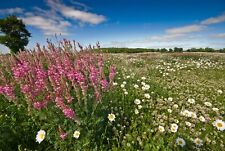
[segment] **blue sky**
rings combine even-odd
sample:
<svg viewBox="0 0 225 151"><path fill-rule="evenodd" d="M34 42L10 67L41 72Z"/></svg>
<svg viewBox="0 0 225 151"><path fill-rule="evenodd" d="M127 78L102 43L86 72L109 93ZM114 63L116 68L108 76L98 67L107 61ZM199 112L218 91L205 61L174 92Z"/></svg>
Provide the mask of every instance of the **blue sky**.
<svg viewBox="0 0 225 151"><path fill-rule="evenodd" d="M125 47L160 48L167 47L165 48L182 47L186 48L197 47L206 47L221 48L225 47L225 0L29 0L3 0L6 2L1 2L0 9L0 18L4 17L10 14L15 14L24 21L32 35L28 48L33 48L37 42L44 45L47 38L55 40L54 35L57 34L59 39L65 38L78 41L83 45L94 44L99 41L102 47ZM1 52L8 51L1 46Z"/></svg>

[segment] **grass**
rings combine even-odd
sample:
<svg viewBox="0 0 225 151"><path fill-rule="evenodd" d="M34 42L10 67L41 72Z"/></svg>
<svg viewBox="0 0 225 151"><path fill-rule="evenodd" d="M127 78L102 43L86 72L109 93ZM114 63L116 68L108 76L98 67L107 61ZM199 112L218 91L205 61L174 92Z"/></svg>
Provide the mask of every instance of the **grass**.
<svg viewBox="0 0 225 151"><path fill-rule="evenodd" d="M102 110L96 112L96 116L103 117L97 121L89 121L88 126L90 130L80 127L81 137L77 140L69 140L68 147L77 143L81 150L110 150L114 151L118 150L143 150L148 151L171 150L224 150L225 146L225 132L217 129L213 124L217 119L225 121L224 113L225 109L225 54L213 53L142 53L134 54L104 54L106 66L113 64L117 67L117 74L111 90L104 93L101 106ZM16 140L18 136L11 132L7 135L15 137L14 142L6 142L7 138L0 137L0 142L11 144L16 144L23 148L42 150L50 150L54 147L58 149L65 144L67 140L62 143L58 143L59 140L55 140L58 144L49 138L44 142L40 144L33 142L39 125L35 124L25 129L21 125L20 137L24 137L21 133L33 133L23 142ZM16 109L14 105L5 102L2 95L0 104L9 105L12 109L0 111L0 118L4 125L22 123L24 119L16 120L21 116L27 117L20 109ZM115 114L115 121L111 122L106 119L109 113ZM14 120L6 119L6 115L12 116L13 109L17 113ZM183 147L177 143L177 138L181 138L186 142ZM174 132L171 128L171 124L176 124L178 127ZM181 114L187 109L191 116ZM31 145L24 145L33 137ZM160 132L159 126L162 126L165 130ZM141 101L135 104L136 99ZM2 124L1 129L6 129ZM190 103L192 98L194 102ZM200 139L202 143L196 140ZM94 129L91 129L93 125Z"/></svg>

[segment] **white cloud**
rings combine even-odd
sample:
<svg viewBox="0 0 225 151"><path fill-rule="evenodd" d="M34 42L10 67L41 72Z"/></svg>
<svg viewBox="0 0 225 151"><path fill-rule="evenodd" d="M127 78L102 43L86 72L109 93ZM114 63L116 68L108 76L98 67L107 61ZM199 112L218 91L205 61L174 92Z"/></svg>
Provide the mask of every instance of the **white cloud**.
<svg viewBox="0 0 225 151"><path fill-rule="evenodd" d="M8 15L15 14L19 14L23 13L24 10L21 8L15 7L17 8L12 8L2 9L0 10L0 14Z"/></svg>
<svg viewBox="0 0 225 151"><path fill-rule="evenodd" d="M180 38L186 36L183 34L165 34L167 35L154 36L150 37L149 40L154 41L164 42L168 42L180 39Z"/></svg>
<svg viewBox="0 0 225 151"><path fill-rule="evenodd" d="M189 33L198 32L204 29L206 27L202 25L189 25L187 26L180 27L168 29L167 28L166 33L171 34L176 34L176 35L180 34L184 34Z"/></svg>
<svg viewBox="0 0 225 151"><path fill-rule="evenodd" d="M217 34L211 36L213 37L218 38L225 38L225 33L221 33Z"/></svg>
<svg viewBox="0 0 225 151"><path fill-rule="evenodd" d="M68 27L72 25L67 21L61 20L56 20L49 18L43 17L45 16L40 16L32 14L30 14L27 16L22 18L23 21L28 25L33 26L40 29L44 32L44 34L49 36L50 35L60 34L62 35L66 35L70 34L66 31L67 26Z"/></svg>
<svg viewBox="0 0 225 151"><path fill-rule="evenodd" d="M216 17L212 17L202 21L201 24L206 25L214 24L224 22L225 20L225 13L221 15Z"/></svg>
<svg viewBox="0 0 225 151"><path fill-rule="evenodd" d="M5 54L10 52L9 48L1 44L0 45L0 54Z"/></svg>
<svg viewBox="0 0 225 151"><path fill-rule="evenodd" d="M61 4L59 0L47 0L48 5L53 9L58 12L62 14L63 16L71 19L80 21L86 23L94 24L98 24L103 22L107 19L102 15L100 15L84 11L79 10L72 7L67 6L63 4Z"/></svg>

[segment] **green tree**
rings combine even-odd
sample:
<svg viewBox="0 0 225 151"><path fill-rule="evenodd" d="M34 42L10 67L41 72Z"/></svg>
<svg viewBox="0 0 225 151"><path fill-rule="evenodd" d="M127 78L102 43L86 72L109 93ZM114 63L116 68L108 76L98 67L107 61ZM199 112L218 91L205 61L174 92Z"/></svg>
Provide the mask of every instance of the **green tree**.
<svg viewBox="0 0 225 151"><path fill-rule="evenodd" d="M24 46L26 46L27 45L29 41L28 38L32 36L31 35L28 30L27 31L25 24L21 21L23 20L18 19L17 17L13 15L14 16L9 16L5 18L1 19L0 20L0 43L6 46L10 49L11 53L15 53L19 51L20 50L24 50Z"/></svg>

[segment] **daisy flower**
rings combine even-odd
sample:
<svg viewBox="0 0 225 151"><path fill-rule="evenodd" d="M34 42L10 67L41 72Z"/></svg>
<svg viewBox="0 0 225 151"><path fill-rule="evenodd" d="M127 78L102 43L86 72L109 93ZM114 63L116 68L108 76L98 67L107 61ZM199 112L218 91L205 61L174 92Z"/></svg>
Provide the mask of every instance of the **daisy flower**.
<svg viewBox="0 0 225 151"><path fill-rule="evenodd" d="M164 132L165 130L166 129L162 126L159 126L158 128L159 132Z"/></svg>
<svg viewBox="0 0 225 151"><path fill-rule="evenodd" d="M193 99L188 99L188 102L192 104L196 103L195 102L195 100Z"/></svg>
<svg viewBox="0 0 225 151"><path fill-rule="evenodd" d="M221 120L218 120L217 118L217 120L213 122L213 124L217 129L221 131L225 130L225 122Z"/></svg>
<svg viewBox="0 0 225 151"><path fill-rule="evenodd" d="M36 136L36 142L38 142L40 144L45 138L46 132L43 130L39 130Z"/></svg>
<svg viewBox="0 0 225 151"><path fill-rule="evenodd" d="M170 127L171 132L175 133L175 131L176 133L178 129L178 125L174 123L175 124L171 124L171 129Z"/></svg>
<svg viewBox="0 0 225 151"><path fill-rule="evenodd" d="M110 122L115 121L115 117L116 118L114 114L112 113L110 114L108 114L108 118Z"/></svg>
<svg viewBox="0 0 225 151"><path fill-rule="evenodd" d="M194 141L195 144L197 144L195 145L199 147L203 145L203 140L202 140L198 138L197 137Z"/></svg>
<svg viewBox="0 0 225 151"><path fill-rule="evenodd" d="M135 99L134 102L137 106L138 105L142 102L138 99Z"/></svg>
<svg viewBox="0 0 225 151"><path fill-rule="evenodd" d="M76 131L78 130L74 131L73 136L74 138L78 139L80 135L80 131Z"/></svg>
<svg viewBox="0 0 225 151"><path fill-rule="evenodd" d="M174 98L170 97L169 96L168 101L172 102L170 101L173 101L173 99Z"/></svg>
<svg viewBox="0 0 225 151"><path fill-rule="evenodd" d="M182 138L178 137L176 140L177 145L182 146L180 147L184 147L186 144L185 140Z"/></svg>

